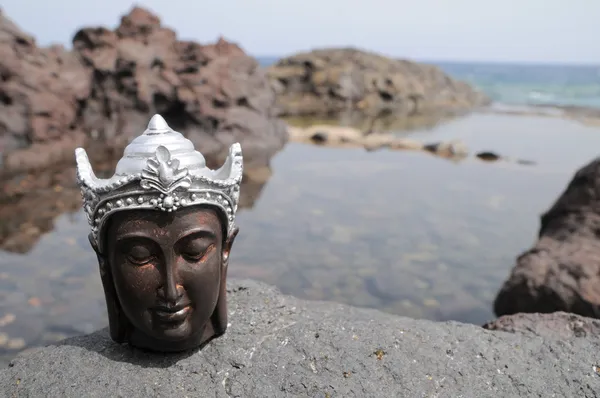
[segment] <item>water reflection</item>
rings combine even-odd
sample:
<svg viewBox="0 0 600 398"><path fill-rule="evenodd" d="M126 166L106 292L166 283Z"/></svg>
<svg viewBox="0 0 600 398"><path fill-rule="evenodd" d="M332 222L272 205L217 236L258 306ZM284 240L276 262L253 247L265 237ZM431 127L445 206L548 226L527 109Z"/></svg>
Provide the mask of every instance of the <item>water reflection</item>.
<svg viewBox="0 0 600 398"><path fill-rule="evenodd" d="M9 252L18 253L26 253L30 251L42 235L52 230L54 221L57 216L77 210L81 205L79 191L73 184L75 176L74 169L60 171L47 171L34 175L24 175L16 176L3 183L0 199L0 218L1 222L0 235L0 248Z"/></svg>
<svg viewBox="0 0 600 398"><path fill-rule="evenodd" d="M336 301L412 317L482 323L492 318L491 302L514 262L515 256L535 241L540 215L564 188L576 169L596 156L600 141L600 131L563 120L495 115L474 115L411 133L415 139L425 135L427 140L461 139L474 151L494 150L512 157L536 158L538 165L525 167L509 163L485 163L473 158L457 163L416 152L382 150L370 153L362 149L339 149L291 143L267 165L247 169L237 221L241 229L231 257L230 277L254 278L276 285L286 293L305 298ZM5 251L0 253L0 349L5 359L24 346L45 344L67 336L89 332L107 325L104 300L96 260L87 240L88 226L80 207L80 195L74 184L74 169L13 179L3 184L0 243Z"/></svg>
<svg viewBox="0 0 600 398"><path fill-rule="evenodd" d="M456 113L446 113L442 112L438 113L418 114L402 117L397 117L390 113L370 116L355 112L348 111L341 113L335 117L320 118L314 117L285 117L284 119L288 124L298 127L307 127L318 124L333 125L352 127L364 132L372 132L395 131L402 135L406 135L416 130L422 131L427 131L440 126L463 115Z"/></svg>
<svg viewBox="0 0 600 398"><path fill-rule="evenodd" d="M26 254L31 251L42 235L53 230L55 218L63 214L71 214L80 210L81 202L80 190L75 183L76 170L74 166L59 169L42 171L35 174L17 175L4 180L0 189L0 250L12 253ZM271 174L270 166L266 165L261 167L255 167L247 170L244 176L243 185L244 189L241 195L239 205L241 209L251 208L260 195L264 185L268 180ZM98 175L103 176L113 170L117 161L94 165L98 168ZM70 220L75 221L77 216L71 216Z"/></svg>

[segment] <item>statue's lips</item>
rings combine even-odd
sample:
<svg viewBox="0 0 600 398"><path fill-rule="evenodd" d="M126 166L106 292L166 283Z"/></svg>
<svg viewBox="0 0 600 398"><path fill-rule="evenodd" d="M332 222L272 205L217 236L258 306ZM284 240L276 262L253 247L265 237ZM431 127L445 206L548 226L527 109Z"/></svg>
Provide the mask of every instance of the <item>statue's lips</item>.
<svg viewBox="0 0 600 398"><path fill-rule="evenodd" d="M182 305L178 305L173 307L160 306L153 309L153 311L156 316L160 320L164 322L180 322L184 320L190 312L191 308L190 304L186 304Z"/></svg>

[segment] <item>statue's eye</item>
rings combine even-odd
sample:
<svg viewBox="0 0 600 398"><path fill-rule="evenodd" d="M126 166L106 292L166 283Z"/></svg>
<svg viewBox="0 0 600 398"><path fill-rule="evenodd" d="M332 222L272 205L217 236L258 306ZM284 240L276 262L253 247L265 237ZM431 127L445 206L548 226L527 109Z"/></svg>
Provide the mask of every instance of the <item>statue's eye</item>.
<svg viewBox="0 0 600 398"><path fill-rule="evenodd" d="M181 253L184 258L189 262L199 262L203 261L210 252L214 249L215 245L211 244L207 247L203 245L195 244L192 243L188 245L183 249Z"/></svg>
<svg viewBox="0 0 600 398"><path fill-rule="evenodd" d="M131 247L128 253L127 257L128 261L134 264L139 265L144 265L148 263L153 260L154 256L153 256L151 251L146 246L140 245L136 245Z"/></svg>

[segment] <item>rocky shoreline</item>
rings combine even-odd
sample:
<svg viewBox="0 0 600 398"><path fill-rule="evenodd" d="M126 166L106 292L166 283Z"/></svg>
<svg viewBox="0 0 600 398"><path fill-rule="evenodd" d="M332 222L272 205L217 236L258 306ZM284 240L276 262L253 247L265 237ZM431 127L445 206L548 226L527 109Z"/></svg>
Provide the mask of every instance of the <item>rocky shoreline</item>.
<svg viewBox="0 0 600 398"><path fill-rule="evenodd" d="M576 172L564 191L557 199L550 209L542 215L538 241L530 249L518 256L516 264L495 300L494 308L496 315L507 315L522 312L545 312L564 311L600 319L600 242L597 237L600 226L600 158L596 158Z"/></svg>
<svg viewBox="0 0 600 398"><path fill-rule="evenodd" d="M3 107L0 117L0 173L5 175L40 169L70 160L74 147L83 146L103 155L119 152L133 135L139 133L154 113L161 113L174 128L184 133L209 157L222 157L232 141L240 141L248 159L270 157L287 142L287 127L277 116L323 113L333 114L349 110L358 114L378 115L386 112L401 117L442 113L455 114L489 104L489 99L466 84L452 79L435 66L388 58L372 53L351 49L319 50L286 58L266 70L238 46L221 38L217 43L208 45L178 39L175 31L162 25L159 17L140 7L134 7L113 31L104 27L86 27L74 33L72 52L58 45L45 48L38 47L34 38L24 32L0 11L0 97Z"/></svg>
<svg viewBox="0 0 600 398"><path fill-rule="evenodd" d="M179 40L173 30L162 25L159 17L142 8L134 7L113 31L104 27L86 27L75 33L71 52L58 45L42 49L36 45L35 39L20 29L0 9L0 97L3 107L0 117L0 175L4 176L42 169L72 160L73 148L85 146L101 158L120 152L132 136L139 133L154 113L162 113L174 128L187 135L203 153L219 162L232 142L241 141L247 161L263 163L283 147L288 140L288 126L278 117L321 115L379 120L386 115L407 121L401 125L428 126L432 123L476 110L493 112L490 99L467 84L451 78L435 66L385 57L374 53L350 48L322 49L290 56L265 69L237 45L222 39L211 45ZM561 107L560 115L594 125L600 120L597 110L574 107ZM538 114L533 109L518 114ZM540 108L540 115L548 113Z"/></svg>
<svg viewBox="0 0 600 398"><path fill-rule="evenodd" d="M440 396L448 397L547 396L597 397L600 390L600 376L596 354L600 347L600 321L567 314L535 315L504 318L484 328L455 322L435 322L398 317L374 310L360 309L332 303L303 301L280 293L274 288L252 281L234 281L229 286L230 324L227 333L199 351L172 355L157 355L114 344L104 330L85 336L68 339L55 345L32 350L15 358L7 368L0 371L0 390L8 396L25 396L100 397L110 391L113 396L154 397L216 396L221 397L395 397ZM556 330L552 322L569 327Z"/></svg>
<svg viewBox="0 0 600 398"><path fill-rule="evenodd" d="M280 60L268 69L268 75L278 97L277 104L283 115L332 115L349 110L373 116L392 112L395 116L407 116L440 112L454 113L489 105L490 99L464 82L453 79L436 66L398 59L393 59L371 52L350 48L331 48L297 54Z"/></svg>
<svg viewBox="0 0 600 398"><path fill-rule="evenodd" d="M83 28L74 35L72 52L59 45L40 49L32 37L22 31L0 10L0 97L4 109L0 113L0 146L1 172L5 174L40 169L63 162L73 162L73 150L81 145L103 158L122 150L130 138L142 132L151 116L156 113L162 114L174 128L187 135L206 156L216 159L225 156L227 148L234 142L240 142L248 159L269 158L287 142L286 125L276 117L274 105L276 98L263 69L237 45L221 39L215 44L206 45L179 40L172 29L162 26L159 18L146 10L135 6L122 20L115 30L99 27Z"/></svg>

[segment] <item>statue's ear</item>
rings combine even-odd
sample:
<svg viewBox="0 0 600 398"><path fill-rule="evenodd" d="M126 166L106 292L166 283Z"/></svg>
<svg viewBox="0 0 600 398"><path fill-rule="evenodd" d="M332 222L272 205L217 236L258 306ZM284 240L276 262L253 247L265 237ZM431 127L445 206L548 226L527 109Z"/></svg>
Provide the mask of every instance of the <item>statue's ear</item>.
<svg viewBox="0 0 600 398"><path fill-rule="evenodd" d="M227 326L227 270L230 252L234 241L240 229L236 227L228 236L223 245L222 254L222 265L223 263L219 289L219 294L216 307L212 317L212 332L215 337L225 333Z"/></svg>
<svg viewBox="0 0 600 398"><path fill-rule="evenodd" d="M100 274L105 296L109 321L110 334L112 339L118 343L123 343L127 340L128 321L121 310L115 288L110 267L105 255L101 253L96 241L90 232L88 239L97 256Z"/></svg>
<svg viewBox="0 0 600 398"><path fill-rule="evenodd" d="M229 234L223 245L222 256L223 265L226 267L228 265L229 257L233 243L239 231L239 227L235 227Z"/></svg>

